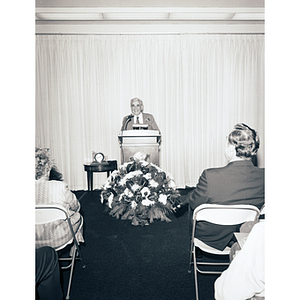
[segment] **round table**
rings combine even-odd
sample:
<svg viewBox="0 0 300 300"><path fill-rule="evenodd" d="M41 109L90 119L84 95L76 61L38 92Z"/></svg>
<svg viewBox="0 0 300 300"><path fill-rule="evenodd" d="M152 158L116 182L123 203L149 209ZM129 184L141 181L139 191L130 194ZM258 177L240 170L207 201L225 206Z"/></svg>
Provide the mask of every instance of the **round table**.
<svg viewBox="0 0 300 300"><path fill-rule="evenodd" d="M88 163L89 164L84 164L84 169L87 173L87 179L88 187L88 191L93 191L93 173L96 172L107 172L107 177L109 176L111 171L116 170L117 170L117 161L115 160L108 160L108 161L100 163L96 162Z"/></svg>

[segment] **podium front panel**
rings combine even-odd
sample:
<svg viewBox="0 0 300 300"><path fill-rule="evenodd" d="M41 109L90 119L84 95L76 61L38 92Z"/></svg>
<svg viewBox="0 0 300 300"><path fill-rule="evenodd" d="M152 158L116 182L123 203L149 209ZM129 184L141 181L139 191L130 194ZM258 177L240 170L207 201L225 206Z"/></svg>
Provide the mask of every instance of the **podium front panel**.
<svg viewBox="0 0 300 300"><path fill-rule="evenodd" d="M142 136L138 137L129 137L123 138L123 144L153 144L157 142L157 137L147 137Z"/></svg>
<svg viewBox="0 0 300 300"><path fill-rule="evenodd" d="M147 156L147 162L152 163L158 166L159 166L159 148L158 144L123 144L121 148L121 164L124 164L125 162L129 162L131 157L133 157L135 153L140 152L145 153Z"/></svg>
<svg viewBox="0 0 300 300"><path fill-rule="evenodd" d="M118 138L122 144L153 144L157 143L160 136L159 131L155 130L126 130L128 131L123 131L119 134Z"/></svg>

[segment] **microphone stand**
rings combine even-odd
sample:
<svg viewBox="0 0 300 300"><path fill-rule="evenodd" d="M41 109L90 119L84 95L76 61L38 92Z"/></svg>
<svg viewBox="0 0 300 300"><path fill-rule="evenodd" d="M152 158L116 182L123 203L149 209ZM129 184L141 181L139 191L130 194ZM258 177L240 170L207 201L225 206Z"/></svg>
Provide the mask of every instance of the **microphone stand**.
<svg viewBox="0 0 300 300"><path fill-rule="evenodd" d="M127 130L127 126L129 122L134 116L132 114L128 116L127 119L124 124L122 128L122 137L123 135L123 131L126 130ZM122 156L122 160L124 164L124 151L122 146L122 142L121 144Z"/></svg>
<svg viewBox="0 0 300 300"><path fill-rule="evenodd" d="M127 127L129 122L133 117L133 115L129 115L127 118L127 119L124 124L122 130L122 131L127 130Z"/></svg>

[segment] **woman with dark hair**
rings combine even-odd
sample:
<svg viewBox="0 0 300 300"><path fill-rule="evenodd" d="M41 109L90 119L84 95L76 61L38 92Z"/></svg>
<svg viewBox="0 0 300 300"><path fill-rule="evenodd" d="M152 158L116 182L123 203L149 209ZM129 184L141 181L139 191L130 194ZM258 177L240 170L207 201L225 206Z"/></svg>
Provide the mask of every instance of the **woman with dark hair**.
<svg viewBox="0 0 300 300"><path fill-rule="evenodd" d="M204 203L229 205L238 204L248 204L256 206L260 209L263 205L265 200L264 187L264 169L254 166L252 162L253 158L257 153L259 146L259 138L257 132L244 123L238 123L226 139L225 155L229 162L225 167L205 169L200 177L196 187L189 195L190 212L192 217L193 210L198 206ZM224 250L226 246L230 246L235 242L233 233L239 230L239 226L222 226L213 224L206 222L197 222L195 235L205 243L210 246L220 250Z"/></svg>

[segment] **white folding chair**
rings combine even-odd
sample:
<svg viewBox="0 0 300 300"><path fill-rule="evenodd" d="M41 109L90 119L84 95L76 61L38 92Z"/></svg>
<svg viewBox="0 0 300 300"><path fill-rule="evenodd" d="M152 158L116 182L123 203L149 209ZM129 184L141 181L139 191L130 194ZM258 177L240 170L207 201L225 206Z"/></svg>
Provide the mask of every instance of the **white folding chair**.
<svg viewBox="0 0 300 300"><path fill-rule="evenodd" d="M264 221L265 219L265 204L264 204L261 209L260 212L260 221Z"/></svg>
<svg viewBox="0 0 300 300"><path fill-rule="evenodd" d="M66 266L61 266L61 269L70 269L70 273L67 292L66 299L70 299L70 292L73 273L75 262L76 259L81 260L83 269L85 266L79 246L79 244L75 235L68 213L64 207L60 205L35 205L35 225L50 223L59 220L63 220L67 221L72 237L68 242L54 250L58 251L64 249L68 245L73 243L73 244L70 250L70 257L59 257L59 261L69 261L70 263ZM81 225L83 222L81 218Z"/></svg>
<svg viewBox="0 0 300 300"><path fill-rule="evenodd" d="M225 255L229 256L230 250L228 246L222 251L209 246L196 237L195 239L195 233L196 223L202 221L206 221L214 224L223 225L237 225L249 221L257 221L259 216L260 211L257 207L250 205L228 205L208 204L204 204L199 206L194 210L193 215L193 222L191 242L190 257L190 266L193 265L194 269L195 284L196 298L198 300L198 282L197 273L208 274L220 274L224 271L218 271L214 270L210 271L202 269L201 266L224 266L229 265L229 262L205 262L197 260L196 252L196 248L199 248L200 250L211 254L224 256Z"/></svg>

